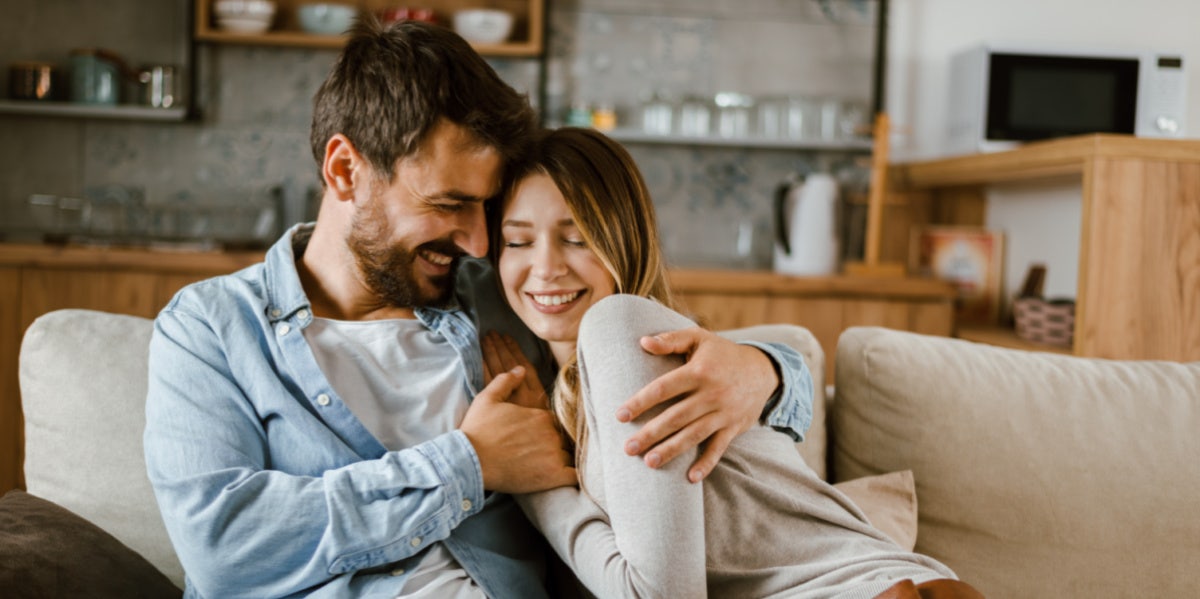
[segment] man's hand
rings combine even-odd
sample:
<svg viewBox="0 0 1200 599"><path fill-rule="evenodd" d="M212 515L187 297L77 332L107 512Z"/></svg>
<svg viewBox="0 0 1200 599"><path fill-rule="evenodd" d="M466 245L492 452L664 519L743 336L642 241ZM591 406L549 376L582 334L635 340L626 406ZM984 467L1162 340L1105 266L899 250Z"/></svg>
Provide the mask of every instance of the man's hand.
<svg viewBox="0 0 1200 599"><path fill-rule="evenodd" d="M675 397L682 399L647 423L625 443L625 452L630 455L641 455L648 466L657 468L707 439L705 449L687 474L690 482L698 482L710 473L734 438L757 423L767 402L779 384L779 377L770 358L757 348L738 344L700 328L692 328L641 338L641 346L649 353L657 355L684 354L687 360L685 364L653 381L626 401L617 411L617 418L624 423L635 419L652 406Z"/></svg>
<svg viewBox="0 0 1200 599"><path fill-rule="evenodd" d="M465 416L460 428L474 447L479 459L485 489L506 493L528 493L577 484L576 471L571 465L571 456L564 450L561 436L554 423L553 415L546 409L520 406L510 402L510 398L526 376L534 376L523 367L518 367L497 375L474 399Z"/></svg>

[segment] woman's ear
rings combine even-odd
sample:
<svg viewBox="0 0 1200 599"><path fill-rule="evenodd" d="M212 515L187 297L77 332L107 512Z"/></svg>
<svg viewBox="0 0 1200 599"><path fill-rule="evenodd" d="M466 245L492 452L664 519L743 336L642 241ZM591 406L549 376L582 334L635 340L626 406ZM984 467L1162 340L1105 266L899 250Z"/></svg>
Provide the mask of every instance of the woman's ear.
<svg viewBox="0 0 1200 599"><path fill-rule="evenodd" d="M354 196L354 177L355 171L365 166L364 160L347 137L339 133L330 138L326 145L324 161L322 165L322 175L328 189L333 190L339 200L351 200Z"/></svg>

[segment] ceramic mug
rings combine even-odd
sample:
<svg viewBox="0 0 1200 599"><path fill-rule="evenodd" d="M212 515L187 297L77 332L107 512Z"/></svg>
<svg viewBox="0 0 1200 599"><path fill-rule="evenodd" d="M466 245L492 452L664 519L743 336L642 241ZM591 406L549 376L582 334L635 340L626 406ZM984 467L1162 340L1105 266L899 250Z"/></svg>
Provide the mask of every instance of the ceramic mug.
<svg viewBox="0 0 1200 599"><path fill-rule="evenodd" d="M120 95L122 64L119 57L107 51L96 49L77 49L70 52L71 87L70 94L71 101L80 103L106 105L114 105L118 103Z"/></svg>

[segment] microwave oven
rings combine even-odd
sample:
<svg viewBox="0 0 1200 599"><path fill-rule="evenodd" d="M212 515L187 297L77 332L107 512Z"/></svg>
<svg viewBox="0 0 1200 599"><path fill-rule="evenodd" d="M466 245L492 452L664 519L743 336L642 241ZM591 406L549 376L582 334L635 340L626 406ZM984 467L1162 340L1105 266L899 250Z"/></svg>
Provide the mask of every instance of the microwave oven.
<svg viewBox="0 0 1200 599"><path fill-rule="evenodd" d="M966 49L952 57L949 76L949 123L947 145L951 154L1008 149L1027 141L1094 133L1113 133L1162 138L1177 138L1185 136L1187 82L1182 54L1165 52L1052 50L987 44Z"/></svg>

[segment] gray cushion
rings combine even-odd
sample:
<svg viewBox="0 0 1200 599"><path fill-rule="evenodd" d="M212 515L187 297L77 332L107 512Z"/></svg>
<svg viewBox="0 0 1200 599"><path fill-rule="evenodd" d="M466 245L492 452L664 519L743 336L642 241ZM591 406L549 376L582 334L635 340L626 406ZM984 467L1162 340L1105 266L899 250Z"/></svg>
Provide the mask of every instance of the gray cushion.
<svg viewBox="0 0 1200 599"><path fill-rule="evenodd" d="M125 598L179 598L184 593L145 559L98 527L58 505L19 490L12 490L0 499L0 594L8 599L51 597Z"/></svg>
<svg viewBox="0 0 1200 599"><path fill-rule="evenodd" d="M145 470L142 440L147 379L147 352L153 321L143 318L83 310L60 310L39 317L26 332L21 349L19 373L25 424L25 473L28 492L51 501L92 522L147 559L177 585L183 586L183 571L169 541Z"/></svg>

